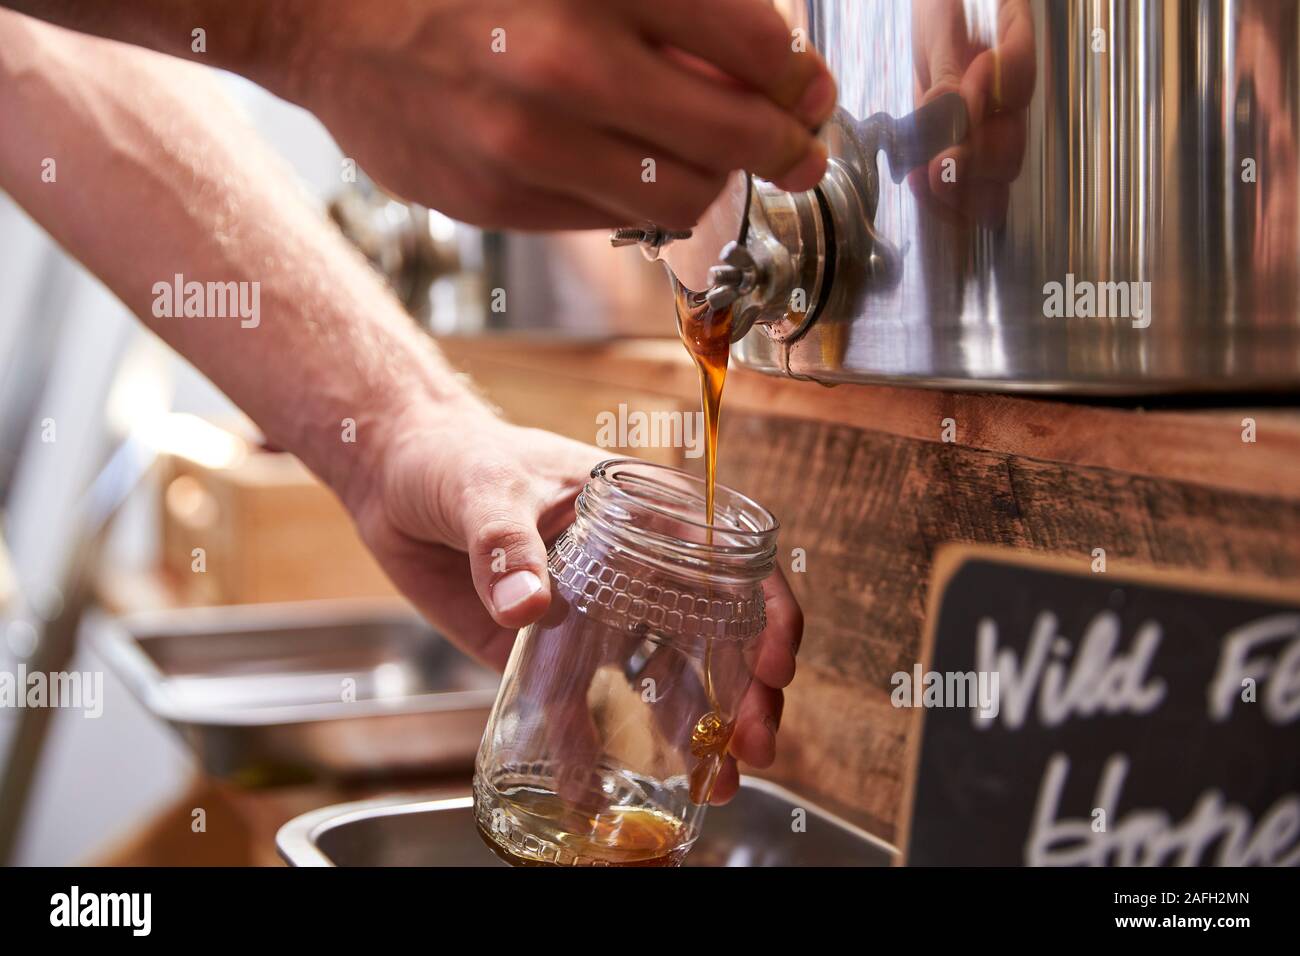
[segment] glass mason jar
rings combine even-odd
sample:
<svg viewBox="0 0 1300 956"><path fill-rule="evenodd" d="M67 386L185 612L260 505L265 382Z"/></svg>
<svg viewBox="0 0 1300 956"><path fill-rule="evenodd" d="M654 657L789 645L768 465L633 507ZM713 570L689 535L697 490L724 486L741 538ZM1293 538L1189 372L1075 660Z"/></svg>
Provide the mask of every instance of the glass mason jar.
<svg viewBox="0 0 1300 956"><path fill-rule="evenodd" d="M778 522L755 501L721 485L716 488L714 522L705 521L705 482L678 469L632 460L613 460L597 465L576 504L576 520L558 539L548 555L553 599L547 614L517 637L478 755L474 783L475 816L482 836L500 857L521 865L678 865L695 840L732 732L739 704L750 683L765 615L762 581L773 569Z"/></svg>

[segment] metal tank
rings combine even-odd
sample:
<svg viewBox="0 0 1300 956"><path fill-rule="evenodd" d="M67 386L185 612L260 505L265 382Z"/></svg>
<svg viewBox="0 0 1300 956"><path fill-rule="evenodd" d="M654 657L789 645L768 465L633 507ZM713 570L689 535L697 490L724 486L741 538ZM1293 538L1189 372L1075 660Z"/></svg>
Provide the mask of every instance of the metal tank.
<svg viewBox="0 0 1300 956"><path fill-rule="evenodd" d="M831 150L831 169L817 190L794 195L740 174L711 215L723 219L721 244L716 222L688 237L622 231L621 242L639 238L651 256L714 264L691 288L734 310L737 334L732 356L747 367L824 382L885 382L964 389L1126 394L1289 389L1300 383L1300 5L1287 0L793 0L779 4L797 41L805 39L823 54L839 84L841 110L822 133Z"/></svg>

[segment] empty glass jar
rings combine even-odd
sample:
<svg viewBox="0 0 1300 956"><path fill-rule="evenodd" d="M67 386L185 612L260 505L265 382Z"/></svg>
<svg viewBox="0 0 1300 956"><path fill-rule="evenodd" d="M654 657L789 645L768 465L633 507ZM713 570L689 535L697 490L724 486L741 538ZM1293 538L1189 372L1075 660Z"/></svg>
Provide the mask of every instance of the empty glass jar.
<svg viewBox="0 0 1300 956"><path fill-rule="evenodd" d="M522 865L677 865L694 842L733 729L739 702L750 684L758 637L765 623L762 581L773 570L777 520L756 502L726 487L717 487L713 525L706 523L704 481L677 469L631 460L614 460L597 465L576 504L576 521L559 537L549 556L553 601L543 619L519 633L478 755L474 784L475 817L484 839L504 859Z"/></svg>

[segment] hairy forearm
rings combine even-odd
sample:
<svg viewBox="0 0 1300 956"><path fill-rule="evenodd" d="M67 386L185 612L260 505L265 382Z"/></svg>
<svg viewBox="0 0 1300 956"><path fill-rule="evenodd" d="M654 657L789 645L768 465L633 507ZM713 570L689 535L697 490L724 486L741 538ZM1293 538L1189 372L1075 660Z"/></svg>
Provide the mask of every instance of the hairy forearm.
<svg viewBox="0 0 1300 956"><path fill-rule="evenodd" d="M292 38L290 23L301 0L0 0L0 5L69 29L134 44L177 56L194 59L241 73L257 72L262 52Z"/></svg>
<svg viewBox="0 0 1300 956"><path fill-rule="evenodd" d="M365 264L326 221L297 196L298 186L224 100L204 70L170 58L71 33L0 11L0 185L162 337L216 383L262 427L272 441L295 452L342 495L364 481L394 416L417 403L448 419L483 410ZM243 305L257 304L259 315L185 316L184 302L162 297L180 275L187 282L240 284ZM343 441L345 418L356 422L356 442Z"/></svg>

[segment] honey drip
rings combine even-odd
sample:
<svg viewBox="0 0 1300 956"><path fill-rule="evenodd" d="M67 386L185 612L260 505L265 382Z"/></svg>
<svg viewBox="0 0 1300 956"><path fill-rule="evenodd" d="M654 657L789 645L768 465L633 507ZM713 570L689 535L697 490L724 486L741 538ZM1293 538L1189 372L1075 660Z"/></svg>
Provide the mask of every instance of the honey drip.
<svg viewBox="0 0 1300 956"><path fill-rule="evenodd" d="M699 373L702 405L705 419L706 518L708 525L707 542L712 546L719 425L722 395L727 373L732 331L732 313L730 307L717 311L674 279L674 288L679 334ZM713 682L713 637L706 640L704 668L705 689L711 710L699 718L692 732L691 751L698 761L690 776L691 799L697 804L708 803L735 725L723 717Z"/></svg>

